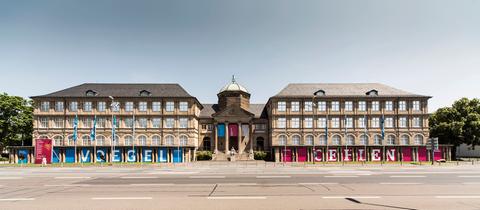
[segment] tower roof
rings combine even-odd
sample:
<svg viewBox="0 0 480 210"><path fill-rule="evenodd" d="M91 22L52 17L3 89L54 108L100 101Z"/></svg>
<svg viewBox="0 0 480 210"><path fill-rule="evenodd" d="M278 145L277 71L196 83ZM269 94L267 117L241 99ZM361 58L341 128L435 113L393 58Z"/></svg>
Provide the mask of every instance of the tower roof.
<svg viewBox="0 0 480 210"><path fill-rule="evenodd" d="M240 91L242 92L249 93L247 89L241 85L236 82L235 77L233 74L231 83L228 84L223 87L219 92L220 93L228 91Z"/></svg>

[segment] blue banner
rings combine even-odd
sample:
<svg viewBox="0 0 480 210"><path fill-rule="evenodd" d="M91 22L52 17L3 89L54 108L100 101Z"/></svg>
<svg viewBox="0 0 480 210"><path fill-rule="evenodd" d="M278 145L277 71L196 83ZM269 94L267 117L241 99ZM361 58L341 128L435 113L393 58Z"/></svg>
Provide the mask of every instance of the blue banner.
<svg viewBox="0 0 480 210"><path fill-rule="evenodd" d="M91 153L90 149L86 148L83 148L81 151L81 157L80 159L82 163L87 163L91 162Z"/></svg>
<svg viewBox="0 0 480 210"><path fill-rule="evenodd" d="M153 149L149 148L143 148L142 151L142 162L153 162L153 156L152 158Z"/></svg>
<svg viewBox="0 0 480 210"><path fill-rule="evenodd" d="M225 124L218 124L217 127L217 136L220 137L224 137L225 135Z"/></svg>
<svg viewBox="0 0 480 210"><path fill-rule="evenodd" d="M180 148L181 149L174 149L173 152L173 162L176 163L182 162L183 152L184 151Z"/></svg>
<svg viewBox="0 0 480 210"><path fill-rule="evenodd" d="M60 148L55 148L54 146L53 150L52 159L52 163L59 163L60 161Z"/></svg>
<svg viewBox="0 0 480 210"><path fill-rule="evenodd" d="M106 162L107 160L107 149L105 148L97 148L96 153L96 162Z"/></svg>
<svg viewBox="0 0 480 210"><path fill-rule="evenodd" d="M19 150L18 151L18 163L20 164L24 164L28 163L28 159L29 151L26 149L21 149Z"/></svg>
<svg viewBox="0 0 480 210"><path fill-rule="evenodd" d="M65 162L68 163L74 163L75 161L75 149L73 148L66 148L65 151Z"/></svg>
<svg viewBox="0 0 480 210"><path fill-rule="evenodd" d="M113 162L121 162L122 160L122 156L120 150L121 149L115 149L114 151L114 155Z"/></svg>
<svg viewBox="0 0 480 210"><path fill-rule="evenodd" d="M132 149L128 149L127 152L127 162L136 162L136 151Z"/></svg>
<svg viewBox="0 0 480 210"><path fill-rule="evenodd" d="M165 148L159 148L157 151L157 162L159 162L163 163L168 162L167 156L168 150Z"/></svg>

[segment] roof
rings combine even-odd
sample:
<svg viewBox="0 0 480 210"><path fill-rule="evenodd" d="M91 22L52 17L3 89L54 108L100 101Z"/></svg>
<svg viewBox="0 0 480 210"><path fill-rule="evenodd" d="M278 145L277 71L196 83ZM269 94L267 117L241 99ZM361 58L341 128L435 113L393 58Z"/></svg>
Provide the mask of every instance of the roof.
<svg viewBox="0 0 480 210"><path fill-rule="evenodd" d="M431 97L427 96L415 94L391 87L383 84L377 83L292 83L289 84L277 94L272 98L285 97L312 97L315 92L319 91L323 91L325 96L337 97L361 97L366 96L368 91L369 92L373 90L377 92L379 97L385 96L392 97Z"/></svg>
<svg viewBox="0 0 480 210"><path fill-rule="evenodd" d="M219 111L218 106L217 104L203 104L204 108L201 110L200 115L201 118L208 118L212 117L213 114ZM263 111L265 107L265 104L250 104L249 109L248 111L254 114L256 118L260 118L262 115Z"/></svg>
<svg viewBox="0 0 480 210"><path fill-rule="evenodd" d="M80 85L72 87L62 90L44 95L37 96L33 96L32 98L43 97L87 97L87 91L94 91L96 95L92 95L88 97L106 97L110 96L117 97L193 97L182 87L178 84L168 84L128 83L85 83ZM146 95L140 96L141 91L145 91Z"/></svg>
<svg viewBox="0 0 480 210"><path fill-rule="evenodd" d="M249 93L247 89L243 86L237 83L235 79L235 76L232 76L232 81L228 84L223 87L219 92L220 93L227 91L239 91L247 93Z"/></svg>

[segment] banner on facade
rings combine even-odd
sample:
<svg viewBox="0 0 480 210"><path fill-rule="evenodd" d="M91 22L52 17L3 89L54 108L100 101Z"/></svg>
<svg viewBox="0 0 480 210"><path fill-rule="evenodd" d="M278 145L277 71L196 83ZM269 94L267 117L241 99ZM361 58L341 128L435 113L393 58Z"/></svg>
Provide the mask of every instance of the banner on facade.
<svg viewBox="0 0 480 210"><path fill-rule="evenodd" d="M96 162L106 162L107 160L107 149L105 148L97 148L96 155Z"/></svg>
<svg viewBox="0 0 480 210"><path fill-rule="evenodd" d="M153 149L149 148L143 148L142 151L142 162L153 162L153 156L152 158Z"/></svg>
<svg viewBox="0 0 480 210"><path fill-rule="evenodd" d="M366 157L367 153L365 149L363 148L358 148L357 151L357 161L366 161Z"/></svg>
<svg viewBox="0 0 480 210"><path fill-rule="evenodd" d="M315 154L313 155L315 155L314 159L316 162L320 162L323 161L323 153L322 149L316 149Z"/></svg>
<svg viewBox="0 0 480 210"><path fill-rule="evenodd" d="M28 163L29 159L29 150L25 149L21 149L19 150L18 151L18 163L20 164L24 164Z"/></svg>
<svg viewBox="0 0 480 210"><path fill-rule="evenodd" d="M75 161L75 149L73 148L65 148L65 162L68 163L74 163Z"/></svg>
<svg viewBox="0 0 480 210"><path fill-rule="evenodd" d="M242 124L242 136L249 136L249 131L250 133L249 129L250 129L248 124Z"/></svg>
<svg viewBox="0 0 480 210"><path fill-rule="evenodd" d="M163 163L168 161L167 152L169 151L165 148L159 148L157 151L157 158L158 158L157 162L159 162Z"/></svg>
<svg viewBox="0 0 480 210"><path fill-rule="evenodd" d="M36 139L35 142L35 164L42 164L42 162L44 159L45 158L46 163L49 164L51 163L52 159L52 150L53 152L52 140L50 139Z"/></svg>
<svg viewBox="0 0 480 210"><path fill-rule="evenodd" d="M91 162L92 158L91 160L91 154L92 154L90 150L91 149L85 148L84 147L81 151L81 155L80 159L82 163L87 163Z"/></svg>
<svg viewBox="0 0 480 210"><path fill-rule="evenodd" d="M380 148L374 148L372 149L371 150L371 161L381 161L382 159L382 149Z"/></svg>
<svg viewBox="0 0 480 210"><path fill-rule="evenodd" d="M387 149L386 150L386 160L389 161L397 161L396 149L394 148L389 148Z"/></svg>
<svg viewBox="0 0 480 210"><path fill-rule="evenodd" d="M238 125L236 124L230 124L228 125L229 131L228 129L229 133L229 136L233 137L237 137L238 135Z"/></svg>
<svg viewBox="0 0 480 210"><path fill-rule="evenodd" d="M327 153L328 159L328 161L333 161L333 162L337 161L337 149L328 149Z"/></svg>
<svg viewBox="0 0 480 210"><path fill-rule="evenodd" d="M225 124L218 124L217 127L217 136L220 137L225 137Z"/></svg>

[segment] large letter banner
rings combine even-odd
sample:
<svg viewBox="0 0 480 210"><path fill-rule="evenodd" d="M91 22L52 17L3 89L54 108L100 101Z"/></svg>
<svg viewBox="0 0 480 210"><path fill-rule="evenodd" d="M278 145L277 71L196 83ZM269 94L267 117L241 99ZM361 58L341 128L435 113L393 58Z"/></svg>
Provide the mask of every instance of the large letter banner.
<svg viewBox="0 0 480 210"><path fill-rule="evenodd" d="M20 164L24 164L28 163L28 161L29 151L26 149L21 149L19 150L18 151L18 163Z"/></svg>
<svg viewBox="0 0 480 210"><path fill-rule="evenodd" d="M132 149L129 149L127 152L127 162L135 162L136 160L136 151Z"/></svg>
<svg viewBox="0 0 480 210"><path fill-rule="evenodd" d="M96 156L96 162L106 162L107 149L105 148L98 148L96 152L97 153Z"/></svg>
<svg viewBox="0 0 480 210"><path fill-rule="evenodd" d="M65 162L68 163L74 163L75 161L75 149L73 148L66 148L65 151Z"/></svg>
<svg viewBox="0 0 480 210"><path fill-rule="evenodd" d="M229 136L236 137L238 136L238 125L236 124L229 124L228 126L229 132Z"/></svg>
<svg viewBox="0 0 480 210"><path fill-rule="evenodd" d="M439 147L439 149L434 151L434 160L436 161L442 159L443 159L443 148L441 147Z"/></svg>
<svg viewBox="0 0 480 210"><path fill-rule="evenodd" d="M351 148L344 148L343 151L343 160L346 161L353 161L353 152Z"/></svg>
<svg viewBox="0 0 480 210"><path fill-rule="evenodd" d="M120 149L115 149L114 152L113 162L121 162L122 160L122 158L121 154Z"/></svg>
<svg viewBox="0 0 480 210"><path fill-rule="evenodd" d="M282 148L281 150L283 158L283 162L292 162L293 158L292 157L292 150L289 148L286 149Z"/></svg>
<svg viewBox="0 0 480 210"><path fill-rule="evenodd" d="M364 148L358 148L357 151L357 161L366 161L366 154L367 154Z"/></svg>
<svg viewBox="0 0 480 210"><path fill-rule="evenodd" d="M91 153L89 149L87 148L83 148L81 151L81 162L84 163L91 162Z"/></svg>
<svg viewBox="0 0 480 210"><path fill-rule="evenodd" d="M301 147L303 148L299 148L297 149L298 155L298 160L296 161L300 162L304 162L307 161L307 148Z"/></svg>
<svg viewBox="0 0 480 210"><path fill-rule="evenodd" d="M149 148L145 148L143 149L142 150L142 162L153 162L152 154L153 150Z"/></svg>
<svg viewBox="0 0 480 210"><path fill-rule="evenodd" d="M388 148L386 151L386 157L387 161L397 161L396 156L396 149L394 148Z"/></svg>
<svg viewBox="0 0 480 210"><path fill-rule="evenodd" d="M323 153L322 149L316 149L315 154L315 161L319 162L323 161Z"/></svg>
<svg viewBox="0 0 480 210"><path fill-rule="evenodd" d="M52 140L50 139L36 139L35 144L35 164L42 164L43 157L44 159L45 157L47 164L50 164L52 159Z"/></svg>
<svg viewBox="0 0 480 210"><path fill-rule="evenodd" d="M225 135L225 124L218 124L217 127L217 136L220 137L224 137Z"/></svg>
<svg viewBox="0 0 480 210"><path fill-rule="evenodd" d="M426 147L419 147L418 150L418 160L421 161L427 161L427 152Z"/></svg>
<svg viewBox="0 0 480 210"><path fill-rule="evenodd" d="M402 150L403 159L401 160L406 161L411 161L413 160L412 155L412 149L409 147L403 147Z"/></svg>
<svg viewBox="0 0 480 210"><path fill-rule="evenodd" d="M60 154L60 148L53 148L52 163L59 163L60 161L59 154L60 156L59 152Z"/></svg>
<svg viewBox="0 0 480 210"><path fill-rule="evenodd" d="M372 153L371 157L372 161L381 161L382 157L382 154L381 149L379 149L376 148L371 150L372 152Z"/></svg>
<svg viewBox="0 0 480 210"><path fill-rule="evenodd" d="M165 148L159 148L157 151L158 160L156 161L159 162L164 163L168 161L167 156L167 149Z"/></svg>
<svg viewBox="0 0 480 210"><path fill-rule="evenodd" d="M328 161L337 161L337 150L335 149L329 149L328 152Z"/></svg>
<svg viewBox="0 0 480 210"><path fill-rule="evenodd" d="M174 149L173 152L173 162L176 163L182 162L183 153L182 149Z"/></svg>

